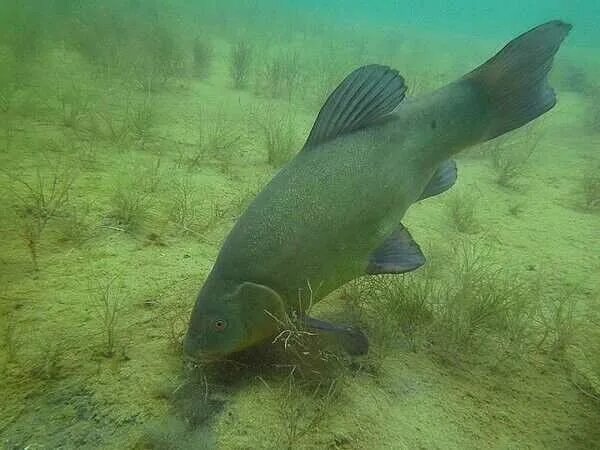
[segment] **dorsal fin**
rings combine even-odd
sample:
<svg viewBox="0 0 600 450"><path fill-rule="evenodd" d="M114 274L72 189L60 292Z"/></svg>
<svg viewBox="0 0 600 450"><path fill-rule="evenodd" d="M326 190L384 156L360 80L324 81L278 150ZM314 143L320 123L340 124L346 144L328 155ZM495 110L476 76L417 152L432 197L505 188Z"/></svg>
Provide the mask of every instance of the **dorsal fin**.
<svg viewBox="0 0 600 450"><path fill-rule="evenodd" d="M321 109L305 144L304 148L308 148L335 138L340 135L365 127L381 119L393 111L404 98L406 90L403 77L396 71L386 66L378 65L366 65L355 70L345 78L329 97Z"/></svg>

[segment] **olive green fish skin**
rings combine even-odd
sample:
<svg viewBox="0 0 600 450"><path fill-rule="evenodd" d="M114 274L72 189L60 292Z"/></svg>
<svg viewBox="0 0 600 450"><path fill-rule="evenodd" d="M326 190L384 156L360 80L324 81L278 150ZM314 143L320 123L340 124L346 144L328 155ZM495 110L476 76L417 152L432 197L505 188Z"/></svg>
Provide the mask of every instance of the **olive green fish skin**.
<svg viewBox="0 0 600 450"><path fill-rule="evenodd" d="M401 102L405 89L403 79L395 72L382 66L365 66L347 77L327 101L304 148L268 184L240 218L224 242L216 262L197 298L184 343L184 354L194 358L214 358L244 349L275 335L283 317L293 311L303 313L305 309L345 283L366 273L383 273L371 270L372 255L377 256L375 267L395 273L416 269L422 262L417 259L402 265L415 249L407 245L411 235L398 236L389 252L386 241L400 226L406 210L426 193L428 187L450 156L469 146L492 138L523 125L550 110L557 100L546 80L553 58L572 26L560 21L551 21L533 29L515 39L490 60L461 79L425 96ZM456 179L452 177L442 178L442 188L436 184L432 196L448 189ZM357 117L366 117L376 122L353 123ZM370 90L365 96L356 92L365 89ZM373 253L383 245L386 251Z"/></svg>
<svg viewBox="0 0 600 450"><path fill-rule="evenodd" d="M409 206L417 200L439 163L465 146L478 141L484 128L485 114L476 90L466 82L458 82L420 99L406 100L385 123L342 136L300 153L272 179L239 219L224 243L212 271L199 295L192 317L191 329L209 329L212 323L220 318L227 321L227 330L216 335L211 343L211 333L196 333L205 341L187 339L188 353L196 354L194 348L202 348L204 355L231 353L256 343L247 332L265 311L258 309L238 314L236 302L226 300L238 284L247 281L269 286L281 296L286 312L300 309L299 300L316 302L345 283L364 274L368 263L368 256L399 223ZM277 328L275 320L261 338L271 335Z"/></svg>
<svg viewBox="0 0 600 450"><path fill-rule="evenodd" d="M288 305L295 306L299 290L306 290L309 281L315 295L322 297L348 281L365 273L369 255L398 225L409 206L417 200L439 163L469 143L477 141L483 130L482 109L475 93L466 82L455 84L422 99L404 103L388 122L384 124L339 137L310 150L301 152L273 178L240 219L222 247L217 264L229 279L249 280L269 286L277 291Z"/></svg>

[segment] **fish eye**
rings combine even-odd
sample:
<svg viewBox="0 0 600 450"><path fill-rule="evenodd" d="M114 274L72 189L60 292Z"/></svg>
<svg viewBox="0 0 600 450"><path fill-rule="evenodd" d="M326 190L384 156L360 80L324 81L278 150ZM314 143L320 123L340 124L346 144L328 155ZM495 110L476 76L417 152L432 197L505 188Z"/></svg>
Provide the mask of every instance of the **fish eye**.
<svg viewBox="0 0 600 450"><path fill-rule="evenodd" d="M215 330L220 332L221 331L225 330L227 326L227 322L226 321L222 319L219 319L214 322L214 326Z"/></svg>

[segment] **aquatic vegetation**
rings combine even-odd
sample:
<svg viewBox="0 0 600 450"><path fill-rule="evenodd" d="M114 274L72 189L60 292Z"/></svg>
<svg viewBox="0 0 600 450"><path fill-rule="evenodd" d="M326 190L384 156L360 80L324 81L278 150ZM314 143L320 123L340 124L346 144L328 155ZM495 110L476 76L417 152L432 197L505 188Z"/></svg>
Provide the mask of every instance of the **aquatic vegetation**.
<svg viewBox="0 0 600 450"><path fill-rule="evenodd" d="M200 109L196 123L198 124L197 133L197 138L192 155L187 160L190 167L198 167L208 159L214 158L227 161L228 157L227 153L242 137L239 131L228 121L224 115L220 113L211 118L207 116L204 110Z"/></svg>
<svg viewBox="0 0 600 450"><path fill-rule="evenodd" d="M589 100L587 104L587 112L586 116L588 125L591 130L595 133L600 132L600 87L598 86L593 87L595 88L591 88L588 96Z"/></svg>
<svg viewBox="0 0 600 450"><path fill-rule="evenodd" d="M34 270L39 271L38 256L38 248L43 233L49 221L59 215L69 203L69 195L76 178L76 173L69 167L57 167L49 173L43 174L40 169L36 169L35 177L32 181L23 177L5 173L20 188L14 187L13 193L17 202L16 211L21 223L21 235L30 253Z"/></svg>
<svg viewBox="0 0 600 450"><path fill-rule="evenodd" d="M60 241L78 246L92 237L92 232L94 225L91 217L92 211L90 203L75 207L71 207L66 209L57 222L57 229Z"/></svg>
<svg viewBox="0 0 600 450"><path fill-rule="evenodd" d="M185 70L184 53L175 35L168 29L161 25L156 24L142 30L138 39L132 49L132 73L134 84L144 92L149 93L164 87L171 78L183 75Z"/></svg>
<svg viewBox="0 0 600 450"><path fill-rule="evenodd" d="M200 79L204 79L209 75L214 55L213 47L211 41L204 37L197 37L192 44L192 72L193 76Z"/></svg>
<svg viewBox="0 0 600 450"><path fill-rule="evenodd" d="M134 173L122 174L117 178L111 199L112 207L107 216L112 219L116 228L122 231L134 232L139 230L151 214L156 192L161 181L161 161L159 157L154 163Z"/></svg>
<svg viewBox="0 0 600 450"><path fill-rule="evenodd" d="M130 121L132 134L138 144L143 148L144 148L146 142L151 138L152 134L151 130L155 123L155 115L151 97L147 95L142 102L131 111Z"/></svg>
<svg viewBox="0 0 600 450"><path fill-rule="evenodd" d="M295 91L300 80L301 68L297 53L278 55L265 63L261 71L258 76L256 89L265 96L277 98L282 97L290 101L292 96Z"/></svg>
<svg viewBox="0 0 600 450"><path fill-rule="evenodd" d="M530 287L521 280L495 266L491 258L472 244L462 243L456 250L458 258L453 267L452 287L448 289L436 307L437 313L435 329L433 336L435 346L443 351L448 356L453 356L480 348L493 337L504 339L507 346L518 349L530 341L533 330L531 322L535 309L535 297L531 295Z"/></svg>
<svg viewBox="0 0 600 450"><path fill-rule="evenodd" d="M9 69L3 68L0 71L0 112L4 113L8 113L11 109L11 108L16 91L16 87L14 81L14 75L7 70ZM8 61L0 61L0 63L4 64L8 64Z"/></svg>
<svg viewBox="0 0 600 450"><path fill-rule="evenodd" d="M120 328L122 319L121 312L123 305L123 299L118 287L114 285L118 278L115 277L97 288L96 292L92 293L91 305L95 310L102 332L102 341L100 353L103 357L110 358L115 356L120 337Z"/></svg>
<svg viewBox="0 0 600 450"><path fill-rule="evenodd" d="M600 165L597 165L596 167L586 172L583 177L581 182L582 184L582 190L584 198L584 205L586 209L591 210L600 208Z"/></svg>
<svg viewBox="0 0 600 450"><path fill-rule="evenodd" d="M574 344L577 330L580 326L580 322L576 315L577 298L575 289L564 289L556 294L547 295L542 304L537 319L542 329L542 335L538 344L539 349L549 344L548 352L555 358L560 358L564 357L566 350Z"/></svg>
<svg viewBox="0 0 600 450"><path fill-rule="evenodd" d="M508 210L511 216L517 217L521 216L525 209L525 204L526 203L522 202L514 201L510 206Z"/></svg>
<svg viewBox="0 0 600 450"><path fill-rule="evenodd" d="M151 201L151 194L141 189L133 183L121 183L116 186L112 196L112 204L113 206L108 215L115 223L115 225L124 231L132 232L138 230L143 224L148 216L148 212Z"/></svg>
<svg viewBox="0 0 600 450"><path fill-rule="evenodd" d="M429 330L434 320L433 299L440 296L439 285L425 274L418 273L398 276L381 276L375 277L371 280L361 282L364 291L350 294L350 298L355 297L364 298L360 301L367 305L367 321L378 326L372 326L371 333L386 350L396 347L404 341L412 352L421 349L428 337Z"/></svg>
<svg viewBox="0 0 600 450"><path fill-rule="evenodd" d="M172 202L170 206L170 217L176 224L180 226L183 232L188 233L196 233L195 229L198 224L198 199L193 182L190 177L185 177L181 180L175 181L174 185L175 193L172 198Z"/></svg>
<svg viewBox="0 0 600 450"><path fill-rule="evenodd" d="M114 144L120 144L124 143L131 133L131 128L129 108L128 105L123 113L115 113L107 110L103 111L97 110L95 116L98 120L93 125L93 131L102 138L107 139Z"/></svg>
<svg viewBox="0 0 600 450"><path fill-rule="evenodd" d="M487 148L493 166L497 173L496 181L501 187L514 188L518 182L520 177L528 170L530 158L536 149L540 141L541 137L536 131L534 126L531 125L516 133L500 137L490 142Z"/></svg>
<svg viewBox="0 0 600 450"><path fill-rule="evenodd" d="M560 75L562 84L564 84L564 88L574 92L583 93L587 92L590 86L590 82L588 74L584 68L575 63L570 63L568 64L563 64L558 71Z"/></svg>
<svg viewBox="0 0 600 450"><path fill-rule="evenodd" d="M267 161L269 165L278 168L294 156L296 140L294 124L291 115L283 116L269 111L259 123L262 132L264 145L267 151Z"/></svg>
<svg viewBox="0 0 600 450"><path fill-rule="evenodd" d="M62 365L62 359L65 352L60 340L49 340L39 344L40 350L35 361L30 362L29 373L31 377L43 380L55 380L61 377Z"/></svg>
<svg viewBox="0 0 600 450"><path fill-rule="evenodd" d="M251 69L253 50L250 44L245 41L240 41L232 47L230 58L230 73L233 83L233 88L240 89L246 87L249 80L249 74Z"/></svg>
<svg viewBox="0 0 600 450"><path fill-rule="evenodd" d="M16 362L18 353L19 343L17 338L16 327L13 316L11 314L7 314L3 325L2 344L4 355L4 364L3 362L4 369L9 364Z"/></svg>
<svg viewBox="0 0 600 450"><path fill-rule="evenodd" d="M74 82L67 87L59 85L57 91L57 99L59 103L61 112L63 126L74 129L78 128L84 115L88 112L90 102L83 89Z"/></svg>
<svg viewBox="0 0 600 450"><path fill-rule="evenodd" d="M302 444L305 438L313 434L333 410L334 403L339 395L339 381L333 380L329 384L318 385L308 393L296 384L295 373L293 368L282 387L282 392L278 394L281 399L279 414L283 430L279 442L279 448L288 449L305 448Z"/></svg>
<svg viewBox="0 0 600 450"><path fill-rule="evenodd" d="M470 192L453 192L446 201L446 207L451 223L458 232L469 234L474 234L480 231L481 227L477 218L476 212L478 207L478 201L476 195Z"/></svg>

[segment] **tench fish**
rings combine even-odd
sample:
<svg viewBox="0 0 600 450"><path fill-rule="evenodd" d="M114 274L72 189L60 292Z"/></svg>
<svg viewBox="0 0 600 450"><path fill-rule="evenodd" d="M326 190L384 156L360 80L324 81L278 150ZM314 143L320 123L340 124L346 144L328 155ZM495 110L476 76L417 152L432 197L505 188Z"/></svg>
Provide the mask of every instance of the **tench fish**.
<svg viewBox="0 0 600 450"><path fill-rule="evenodd" d="M556 96L547 79L555 55L571 28L569 24L556 20L541 25L513 40L491 59L463 77L429 94L405 100L406 88L405 79L395 70L383 65L366 65L350 73L326 100L302 149L272 179L243 213L225 240L215 263L197 297L184 342L184 354L193 359L214 359L245 349L278 334L281 320L290 315L300 317L309 328L351 334L362 348L358 353L366 351L368 342L359 330L332 324L306 316L307 307L348 282L363 275L411 272L426 263L424 255L401 222L408 208L414 203L446 191L455 183L457 172L452 156L465 148L491 139L522 126L550 110L556 103Z"/></svg>

